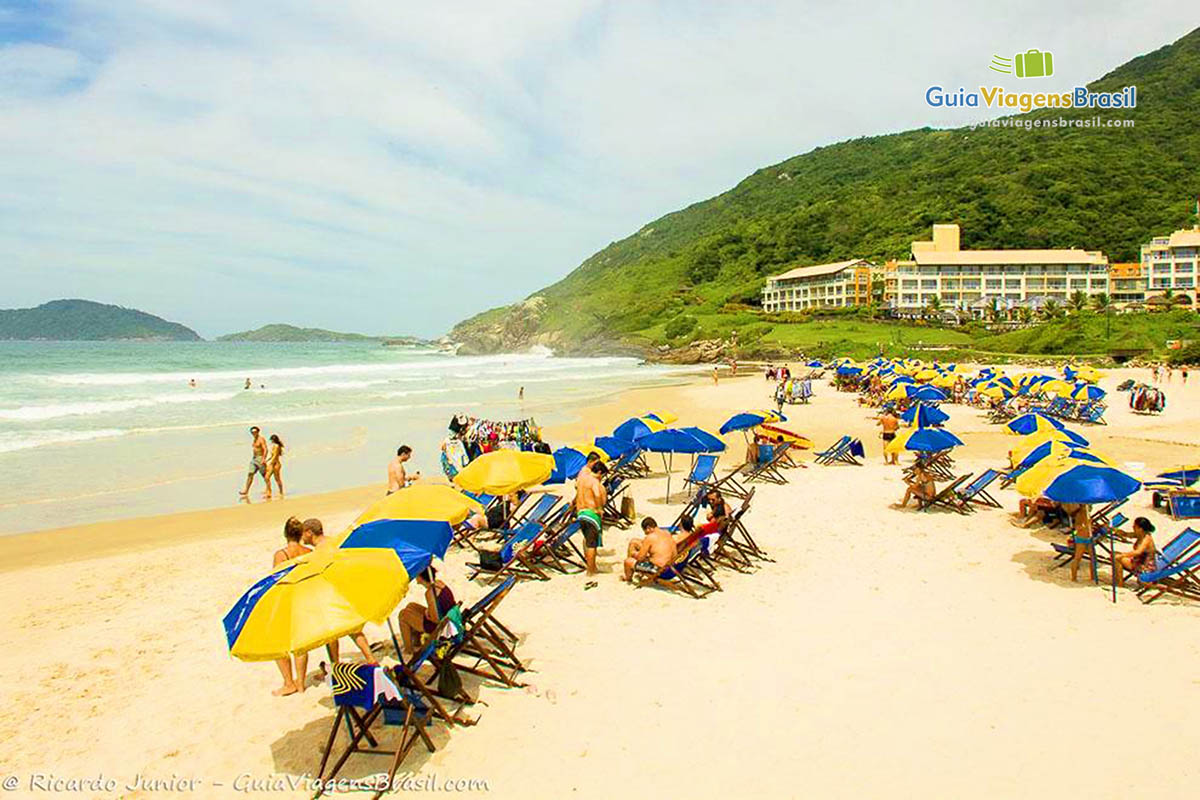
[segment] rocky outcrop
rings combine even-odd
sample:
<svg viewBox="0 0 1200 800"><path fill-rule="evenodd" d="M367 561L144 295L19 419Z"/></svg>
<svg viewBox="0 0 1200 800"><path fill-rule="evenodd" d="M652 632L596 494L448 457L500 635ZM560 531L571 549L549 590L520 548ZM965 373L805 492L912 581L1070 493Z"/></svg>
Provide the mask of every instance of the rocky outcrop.
<svg viewBox="0 0 1200 800"><path fill-rule="evenodd" d="M450 340L458 345L458 353L464 355L478 355L521 351L537 345L553 348L554 334L539 334L539 327L546 310L546 300L540 296L534 296L520 303L486 312L456 325L449 335Z"/></svg>

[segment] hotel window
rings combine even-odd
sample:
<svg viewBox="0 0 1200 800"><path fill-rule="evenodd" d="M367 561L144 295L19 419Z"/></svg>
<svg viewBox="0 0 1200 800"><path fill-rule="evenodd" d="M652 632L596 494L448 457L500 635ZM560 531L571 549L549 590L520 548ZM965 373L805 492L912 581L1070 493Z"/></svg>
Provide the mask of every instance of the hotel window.
<svg viewBox="0 0 1200 800"><path fill-rule="evenodd" d="M901 298L901 303L904 305L916 305L918 302L918 296L915 294L908 293L910 294L903 294Z"/></svg>
<svg viewBox="0 0 1200 800"><path fill-rule="evenodd" d="M1072 278L1070 281L1070 287L1073 289L1086 289L1088 284L1087 279Z"/></svg>
<svg viewBox="0 0 1200 800"><path fill-rule="evenodd" d="M1194 262L1176 262L1175 267L1175 273L1192 273L1194 270Z"/></svg>
<svg viewBox="0 0 1200 800"><path fill-rule="evenodd" d="M1045 279L1041 278L1028 278L1026 281L1026 289L1040 289L1044 287L1045 283Z"/></svg>
<svg viewBox="0 0 1200 800"><path fill-rule="evenodd" d="M1014 288L1018 289L1021 288L1022 283L1021 279L1017 278L1006 278L1005 281L1005 288Z"/></svg>
<svg viewBox="0 0 1200 800"><path fill-rule="evenodd" d="M1090 287L1094 290L1102 290L1107 289L1108 281L1104 279L1093 279L1090 284Z"/></svg>
<svg viewBox="0 0 1200 800"><path fill-rule="evenodd" d="M1192 288L1194 283L1192 277L1177 277L1175 280L1175 288Z"/></svg>
<svg viewBox="0 0 1200 800"><path fill-rule="evenodd" d="M1171 266L1168 262L1168 264L1155 264L1153 270L1155 274L1169 273L1171 270Z"/></svg>
<svg viewBox="0 0 1200 800"><path fill-rule="evenodd" d="M1153 288L1170 288L1170 278L1154 278L1152 284Z"/></svg>
<svg viewBox="0 0 1200 800"><path fill-rule="evenodd" d="M914 289L918 288L918 281L913 279L906 279L901 282L901 288L906 289Z"/></svg>
<svg viewBox="0 0 1200 800"><path fill-rule="evenodd" d="M964 279L962 283L962 288L965 290L979 290L980 286L980 279Z"/></svg>
<svg viewBox="0 0 1200 800"><path fill-rule="evenodd" d="M1003 285L1003 281L999 279L987 279L985 283L986 288L990 290L1001 289ZM1019 282L1016 282L1016 285L1019 285Z"/></svg>
<svg viewBox="0 0 1200 800"><path fill-rule="evenodd" d="M930 280L926 279L921 281L921 289L926 290L936 290L938 287L938 282L936 279Z"/></svg>

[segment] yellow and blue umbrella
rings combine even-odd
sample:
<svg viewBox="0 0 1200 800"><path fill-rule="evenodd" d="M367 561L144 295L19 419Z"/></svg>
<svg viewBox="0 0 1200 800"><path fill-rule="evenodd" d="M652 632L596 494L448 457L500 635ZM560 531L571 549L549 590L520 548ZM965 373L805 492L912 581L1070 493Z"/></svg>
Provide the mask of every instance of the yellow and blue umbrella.
<svg viewBox="0 0 1200 800"><path fill-rule="evenodd" d="M678 416L670 412L659 411L657 412L649 412L643 415L644 418L654 419L664 425L669 425L678 420Z"/></svg>
<svg viewBox="0 0 1200 800"><path fill-rule="evenodd" d="M555 463L555 467L551 475L545 482L553 484L564 483L570 479L574 479L587 462L587 454L573 447L561 447L554 451L553 456Z"/></svg>
<svg viewBox="0 0 1200 800"><path fill-rule="evenodd" d="M1019 416L1007 423L1007 429L1011 434L1026 435L1048 430L1065 431L1066 427L1062 422L1046 415L1035 412L1030 412Z"/></svg>
<svg viewBox="0 0 1200 800"><path fill-rule="evenodd" d="M457 474L452 481L459 487L476 494L507 495L545 482L555 470L555 459L550 455L525 451L507 450L496 450L479 456Z"/></svg>
<svg viewBox="0 0 1200 800"><path fill-rule="evenodd" d="M443 521L455 526L474 514L484 514L484 509L481 504L452 487L438 484L417 483L378 500L366 509L352 524L349 530L369 522L384 519L410 519Z"/></svg>
<svg viewBox="0 0 1200 800"><path fill-rule="evenodd" d="M636 443L639 439L652 433L665 429L666 425L658 420L651 417L634 417L627 420L616 427L612 434L616 438Z"/></svg>
<svg viewBox="0 0 1200 800"><path fill-rule="evenodd" d="M1013 388L996 380L992 380L976 386L976 391L985 396L1007 400L1013 397L1016 393Z"/></svg>
<svg viewBox="0 0 1200 800"><path fill-rule="evenodd" d="M1051 478L1041 491L1044 496L1057 502L1086 504L1105 503L1126 498L1140 490L1141 484L1138 480L1116 468L1105 464L1072 462Z"/></svg>
<svg viewBox="0 0 1200 800"><path fill-rule="evenodd" d="M1156 477L1175 482L1185 486L1190 486L1200 480L1200 465L1183 466L1178 469L1161 473Z"/></svg>
<svg viewBox="0 0 1200 800"><path fill-rule="evenodd" d="M927 385L919 385L904 383L895 386L886 393L885 397L892 400L905 398L933 402L940 402L947 400L947 395L941 390L935 387Z"/></svg>
<svg viewBox="0 0 1200 800"><path fill-rule="evenodd" d="M595 437L593 441L595 446L605 452L610 459L618 459L636 450L637 446L631 441L613 436L602 436Z"/></svg>
<svg viewBox="0 0 1200 800"><path fill-rule="evenodd" d="M732 415L719 429L721 434L727 434L731 432L750 429L761 425L786 420L785 416L773 412L759 411L747 411Z"/></svg>
<svg viewBox="0 0 1200 800"><path fill-rule="evenodd" d="M941 452L963 444L962 440L948 431L937 428L915 428L908 431L902 432L893 440L885 446L885 452L896 455L904 450L909 450L917 452Z"/></svg>
<svg viewBox="0 0 1200 800"><path fill-rule="evenodd" d="M1084 383L1078 383L1070 395L1071 399L1080 400L1092 401L1101 399L1105 397L1107 393L1103 388L1092 384Z"/></svg>
<svg viewBox="0 0 1200 800"><path fill-rule="evenodd" d="M910 426L923 427L931 427L940 425L949 420L949 414L936 407L919 401L902 413L901 419Z"/></svg>

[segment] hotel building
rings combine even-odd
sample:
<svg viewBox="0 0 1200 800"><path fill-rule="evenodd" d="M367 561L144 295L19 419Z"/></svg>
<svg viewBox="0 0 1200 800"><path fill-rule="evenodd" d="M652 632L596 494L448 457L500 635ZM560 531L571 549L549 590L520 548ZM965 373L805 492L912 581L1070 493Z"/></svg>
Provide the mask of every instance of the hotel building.
<svg viewBox="0 0 1200 800"><path fill-rule="evenodd" d="M1141 263L1111 263L1109 271L1110 297L1114 307L1123 307L1143 304L1146 299L1146 278Z"/></svg>
<svg viewBox="0 0 1200 800"><path fill-rule="evenodd" d="M984 317L993 306L1006 311L1023 305L1036 308L1051 299L1063 306L1077 290L1091 296L1109 292L1108 263L1104 253L1072 249L1012 250L964 250L960 248L960 232L958 224L938 224L933 226L933 240L912 242L912 260L896 262L894 271L888 271L888 293L892 299L892 308L901 315L917 316L927 312L931 297L937 297L941 307L967 313L978 318Z"/></svg>
<svg viewBox="0 0 1200 800"><path fill-rule="evenodd" d="M1200 225L1189 229L1177 230L1169 236L1157 237L1141 247L1141 271L1146 284L1147 300L1163 296L1169 288L1181 304L1194 307L1196 296L1197 262L1200 251Z"/></svg>
<svg viewBox="0 0 1200 800"><path fill-rule="evenodd" d="M879 268L870 262L860 259L827 264L798 267L779 275L769 277L762 292L762 307L765 312L800 311L817 307L839 307L870 304L873 279L881 275Z"/></svg>

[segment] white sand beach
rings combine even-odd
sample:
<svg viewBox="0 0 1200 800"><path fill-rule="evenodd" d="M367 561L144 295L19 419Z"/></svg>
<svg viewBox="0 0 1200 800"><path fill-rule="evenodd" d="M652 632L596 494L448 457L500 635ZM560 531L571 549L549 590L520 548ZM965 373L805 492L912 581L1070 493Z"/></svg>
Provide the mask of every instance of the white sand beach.
<svg viewBox="0 0 1200 800"><path fill-rule="evenodd" d="M606 530L599 586L587 591L583 574L518 585L497 615L522 636L526 688L509 690L467 682L479 695L474 728L433 728L437 751L413 750L401 769L434 781L481 780L492 797L1064 797L1190 796L1200 772L1187 724L1199 714L1200 605L1164 600L1145 606L1126 589L1111 603L1105 571L1098 586L1052 567L1050 536L1009 525L1017 494L997 491L1005 507L967 516L893 509L903 490L898 468L884 465L872 412L820 381L811 405L789 407L790 426L823 447L845 432L862 437L868 448L865 465L790 469L788 485L759 487L746 523L773 560L752 574L720 573L723 590L698 601L655 588L631 589L616 577L630 531ZM310 793L287 783L315 771L334 711L326 687L283 698L271 696L279 677L272 663L240 663L227 655L220 618L244 589L267 571L287 515L318 516L336 532L383 490L376 487L257 505L6 537L0 559L3 649L0 764L21 782L11 796L39 796L27 783L34 772L66 779L195 779L193 791L135 788L75 796L301 797ZM1139 478L1198 460L1200 386L1168 385L1169 407L1157 418L1134 415L1114 387L1127 376L1149 380L1145 371L1115 370L1101 384L1110 391L1109 424L1080 430ZM755 375L629 393L546 435L554 443L606 431L631 414L662 408L713 431L734 411L768 405L769 383ZM964 472L1001 465L1014 439L970 407L948 406L950 428L967 443L954 454ZM664 476L635 482L637 513L673 519L683 500L663 504ZM442 576L462 600L474 601L487 587L466 582L463 553L451 551ZM1156 522L1160 544L1186 525L1149 508L1148 492L1128 504ZM352 758L343 776L362 777L386 768L387 759ZM721 471L740 461L742 437L733 433ZM384 641L387 629L370 626L371 640Z"/></svg>

